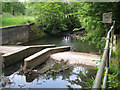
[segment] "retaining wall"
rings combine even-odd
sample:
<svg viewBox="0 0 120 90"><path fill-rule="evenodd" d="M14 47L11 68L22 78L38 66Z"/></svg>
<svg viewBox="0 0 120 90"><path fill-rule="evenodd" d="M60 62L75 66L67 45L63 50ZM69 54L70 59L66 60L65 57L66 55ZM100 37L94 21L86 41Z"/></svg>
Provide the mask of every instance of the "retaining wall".
<svg viewBox="0 0 120 90"><path fill-rule="evenodd" d="M2 43L3 45L10 44L17 44L21 43L26 42L29 40L29 36L30 26L34 24L35 23L32 23L23 25L12 26L4 27L0 28L0 32L2 33Z"/></svg>

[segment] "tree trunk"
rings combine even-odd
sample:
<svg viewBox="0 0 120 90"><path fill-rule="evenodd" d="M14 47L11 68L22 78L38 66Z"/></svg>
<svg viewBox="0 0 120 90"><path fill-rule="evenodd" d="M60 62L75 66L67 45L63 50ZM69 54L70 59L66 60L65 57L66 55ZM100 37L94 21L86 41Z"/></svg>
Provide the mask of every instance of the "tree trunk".
<svg viewBox="0 0 120 90"><path fill-rule="evenodd" d="M14 11L13 9L12 13L13 17L15 15Z"/></svg>

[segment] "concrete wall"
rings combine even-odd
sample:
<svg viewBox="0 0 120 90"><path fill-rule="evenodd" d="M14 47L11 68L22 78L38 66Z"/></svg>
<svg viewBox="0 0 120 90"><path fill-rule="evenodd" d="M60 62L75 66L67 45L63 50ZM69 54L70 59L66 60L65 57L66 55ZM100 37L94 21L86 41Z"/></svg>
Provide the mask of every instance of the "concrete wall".
<svg viewBox="0 0 120 90"><path fill-rule="evenodd" d="M34 54L27 58L25 58L24 63L26 69L32 69L46 61L48 59L50 55L58 52L69 51L70 49L70 47L68 46L60 46L62 47L48 48L43 50L39 52Z"/></svg>
<svg viewBox="0 0 120 90"><path fill-rule="evenodd" d="M30 24L20 25L14 26L4 27L0 28L0 32L2 32L2 43L3 45L8 44L16 44L26 42L28 41L29 37L28 38L30 29L29 27L34 24L32 23Z"/></svg>
<svg viewBox="0 0 120 90"><path fill-rule="evenodd" d="M2 64L3 62L3 67L6 67L16 63L17 62L24 59L25 58L41 50L45 48L54 47L56 46L54 45L37 45L33 46L25 46L24 48L20 49L20 50L5 54L2 55L3 59L3 61Z"/></svg>

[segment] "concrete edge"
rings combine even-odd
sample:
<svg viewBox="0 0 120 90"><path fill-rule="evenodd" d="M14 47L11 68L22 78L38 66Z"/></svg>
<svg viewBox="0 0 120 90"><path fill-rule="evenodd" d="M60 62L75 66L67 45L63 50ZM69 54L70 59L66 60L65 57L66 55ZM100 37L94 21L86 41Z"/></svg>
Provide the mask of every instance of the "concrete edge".
<svg viewBox="0 0 120 90"><path fill-rule="evenodd" d="M15 25L10 26L0 27L0 29L12 28L16 27L27 26L35 24L33 23L27 23L27 24Z"/></svg>
<svg viewBox="0 0 120 90"><path fill-rule="evenodd" d="M27 58L26 57L24 61L29 61L35 58L36 58L41 55L49 51L60 49L67 48L71 48L68 46L64 46L60 47L50 48L47 48L43 50L32 55Z"/></svg>
<svg viewBox="0 0 120 90"><path fill-rule="evenodd" d="M24 59L25 58L41 50L45 48L55 47L54 43L53 45L38 45L30 46L26 46L23 48L14 52L13 52L6 54L2 55L3 59L2 63L3 65L3 67L9 66L16 63L17 62Z"/></svg>
<svg viewBox="0 0 120 90"><path fill-rule="evenodd" d="M5 57L13 54L18 53L21 51L25 50L29 48L35 48L33 47L40 48L51 47L55 47L57 45L54 44L50 44L52 45L38 45L26 46L21 49L10 53L4 54L1 56Z"/></svg>
<svg viewBox="0 0 120 90"><path fill-rule="evenodd" d="M36 67L44 62L48 59L51 54L59 52L68 51L70 50L70 46L60 46L62 47L48 48L34 54L29 57L24 59L24 67L27 69L32 69Z"/></svg>

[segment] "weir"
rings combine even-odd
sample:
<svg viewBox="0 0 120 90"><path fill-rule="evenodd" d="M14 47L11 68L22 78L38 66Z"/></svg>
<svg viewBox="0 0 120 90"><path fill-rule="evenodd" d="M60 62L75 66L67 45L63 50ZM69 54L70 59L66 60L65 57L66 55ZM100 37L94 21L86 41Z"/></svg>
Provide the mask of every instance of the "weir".
<svg viewBox="0 0 120 90"><path fill-rule="evenodd" d="M57 61L61 62L62 61L67 62L65 63L73 65L77 64L89 66L95 67L100 65L99 59L100 61L100 55L98 55L86 53L78 52L68 51L66 52L61 52L50 55L50 58Z"/></svg>
<svg viewBox="0 0 120 90"><path fill-rule="evenodd" d="M55 47L55 45L36 45L32 46L0 46L0 53L4 54L2 55L3 59L2 61L3 67L9 66L16 63L17 62L24 59L25 58L43 49L51 47Z"/></svg>
<svg viewBox="0 0 120 90"><path fill-rule="evenodd" d="M70 51L70 46L65 46L55 47L54 43L53 45L41 45L25 46L0 46L0 51L2 54L3 59L2 63L3 67L6 67L14 64L18 62L19 61L24 60L24 67L27 69L33 69L39 65L43 63L48 59L50 58L51 59L58 61L64 61L68 63L69 64L79 64L84 65L91 66L95 67L100 65L99 59L100 61L100 55L91 54L87 53L76 52Z"/></svg>
<svg viewBox="0 0 120 90"><path fill-rule="evenodd" d="M62 81L60 82L66 82L63 84L67 85L66 81L67 82L70 83L67 79L63 80L61 77L62 74L64 79L65 74L67 75L66 79L69 76L76 78L78 76L76 76L78 72L77 70L79 70L83 72L82 76L84 76L84 73L91 74L89 75L94 75L95 73L94 67L98 66L101 64L98 62L100 59L100 55L96 55L92 53L84 53L80 52L72 51L71 46L64 46L54 47L57 46L53 44L51 45L42 45L24 46L1 46L0 49L1 52L4 60L3 59L3 64L8 64L5 66L10 66L10 67L6 69L6 67L2 69L4 69L5 70L4 75L8 77L12 77L14 78L9 78L14 82L18 81L16 82L20 83L20 87L23 83L27 85L26 81L27 82L29 82L31 86L34 83L31 81L35 81L37 77L41 77L44 78L42 75L48 75L48 77L44 77L50 79L44 79L44 83L46 84L48 82L49 84L49 82L53 84L54 82L54 80L58 84L58 80ZM58 79L57 77L56 79L51 81L52 76L50 75L55 75L55 76L60 78ZM21 66L23 66L23 62L17 63L18 61L22 61L20 60L24 60L24 67ZM84 81L81 76L81 82ZM19 81L18 79L22 80L23 82ZM77 86L82 86L82 83L79 85ZM19 87L19 86L15 86L14 84L14 87ZM27 80L24 81L23 78ZM38 86L34 84L35 85L34 87ZM33 53L30 55L28 54ZM41 82L41 80L38 81ZM44 85L42 85L43 87L44 87ZM37 83L39 82L34 82ZM6 85L7 86L10 84ZM48 83L47 86L49 85ZM6 59L5 57L6 55ZM87 68L87 72L86 70ZM91 72L92 70L92 74ZM76 71L76 75L75 73ZM60 73L60 77L59 75ZM58 87L60 86L56 86ZM29 56L26 56L27 55ZM35 70L36 69L38 70Z"/></svg>
<svg viewBox="0 0 120 90"><path fill-rule="evenodd" d="M34 54L35 55L32 55L29 57L25 59L24 60L25 68L28 69L32 69L41 64L47 60L51 54L59 52L68 51L70 50L70 47L68 46L60 46L62 47L48 48L43 50L39 52Z"/></svg>

